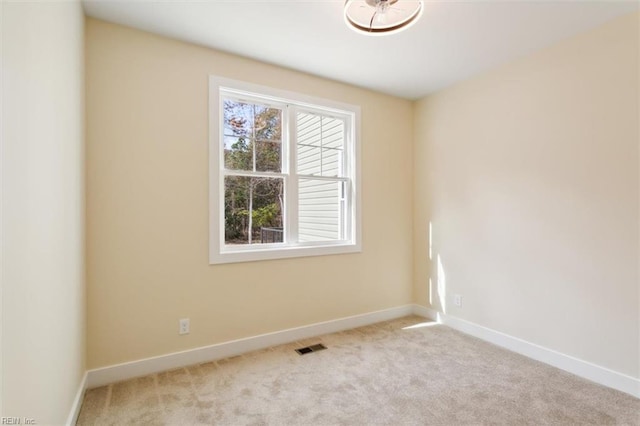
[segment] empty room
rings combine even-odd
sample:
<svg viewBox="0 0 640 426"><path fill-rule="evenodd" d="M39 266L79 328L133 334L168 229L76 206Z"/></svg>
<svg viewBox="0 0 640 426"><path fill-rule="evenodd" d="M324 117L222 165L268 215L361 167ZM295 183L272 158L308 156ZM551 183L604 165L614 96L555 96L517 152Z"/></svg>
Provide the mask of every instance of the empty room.
<svg viewBox="0 0 640 426"><path fill-rule="evenodd" d="M0 425L640 425L640 4L632 1L211 0L0 0L0 196Z"/></svg>

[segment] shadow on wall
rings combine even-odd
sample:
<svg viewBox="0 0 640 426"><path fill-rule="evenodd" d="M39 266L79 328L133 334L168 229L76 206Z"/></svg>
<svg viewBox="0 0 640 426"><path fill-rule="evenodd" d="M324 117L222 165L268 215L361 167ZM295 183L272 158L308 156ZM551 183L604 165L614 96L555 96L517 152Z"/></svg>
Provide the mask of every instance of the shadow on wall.
<svg viewBox="0 0 640 426"><path fill-rule="evenodd" d="M446 297L447 291L445 270L440 254L435 255L436 268L432 267L434 262L433 243L433 225L431 221L429 223L428 235L429 247L429 260L430 264L429 273L429 303L432 308L442 313L446 314ZM436 273L434 278L432 272L435 268ZM433 283L435 278L436 286Z"/></svg>

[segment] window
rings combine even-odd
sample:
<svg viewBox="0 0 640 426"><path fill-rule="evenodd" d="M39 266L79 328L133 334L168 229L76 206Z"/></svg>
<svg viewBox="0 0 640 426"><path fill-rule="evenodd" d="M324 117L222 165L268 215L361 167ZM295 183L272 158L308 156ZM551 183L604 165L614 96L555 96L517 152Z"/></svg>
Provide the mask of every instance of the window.
<svg viewBox="0 0 640 426"><path fill-rule="evenodd" d="M358 155L359 107L343 104L216 77L211 77L210 84L210 260L211 264L355 252L360 251L360 241Z"/></svg>

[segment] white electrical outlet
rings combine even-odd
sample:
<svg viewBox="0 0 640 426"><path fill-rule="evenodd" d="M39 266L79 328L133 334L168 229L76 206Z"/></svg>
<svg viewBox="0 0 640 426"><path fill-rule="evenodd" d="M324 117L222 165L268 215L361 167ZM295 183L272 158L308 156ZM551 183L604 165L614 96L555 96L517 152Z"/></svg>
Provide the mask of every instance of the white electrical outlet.
<svg viewBox="0 0 640 426"><path fill-rule="evenodd" d="M179 334L189 334L190 330L190 320L189 318L179 319Z"/></svg>
<svg viewBox="0 0 640 426"><path fill-rule="evenodd" d="M462 307L462 296L458 294L454 294L453 299L454 305L460 307Z"/></svg>

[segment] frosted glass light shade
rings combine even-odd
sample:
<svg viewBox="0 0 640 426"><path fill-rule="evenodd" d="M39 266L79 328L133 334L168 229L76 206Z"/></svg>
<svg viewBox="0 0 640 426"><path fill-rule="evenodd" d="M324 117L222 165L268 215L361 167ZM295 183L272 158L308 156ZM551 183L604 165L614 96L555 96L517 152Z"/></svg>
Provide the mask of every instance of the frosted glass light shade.
<svg viewBox="0 0 640 426"><path fill-rule="evenodd" d="M424 6L422 0L345 0L344 15L347 25L353 29L359 32L371 35L378 35L394 33L407 28L416 22L423 13Z"/></svg>

